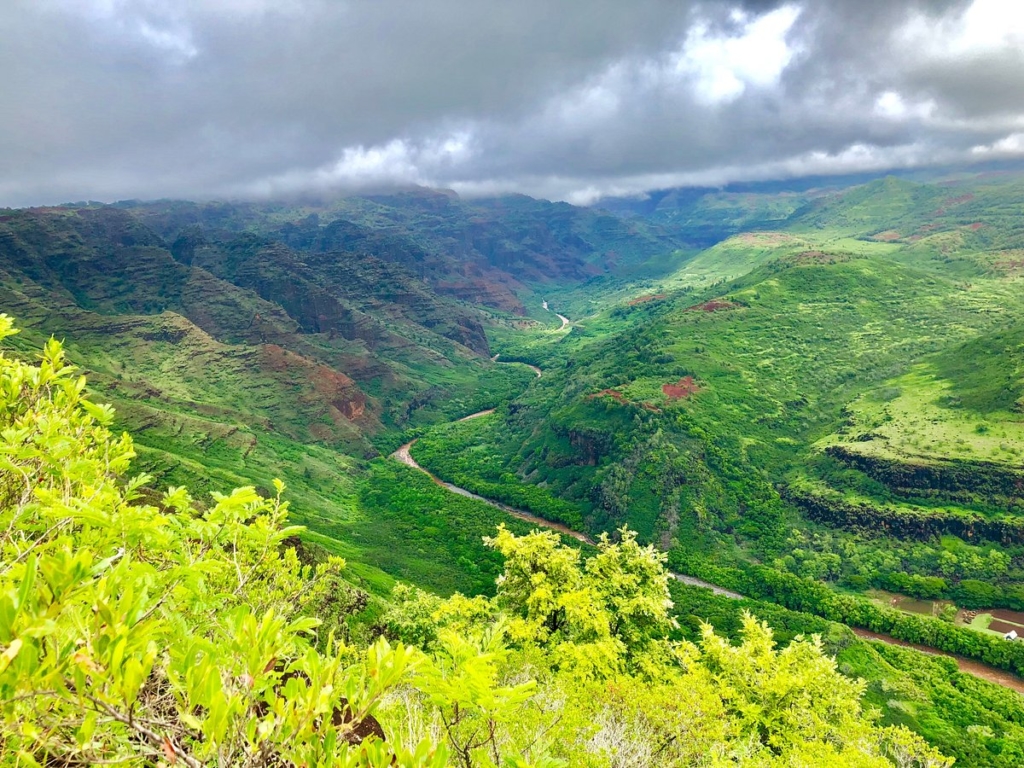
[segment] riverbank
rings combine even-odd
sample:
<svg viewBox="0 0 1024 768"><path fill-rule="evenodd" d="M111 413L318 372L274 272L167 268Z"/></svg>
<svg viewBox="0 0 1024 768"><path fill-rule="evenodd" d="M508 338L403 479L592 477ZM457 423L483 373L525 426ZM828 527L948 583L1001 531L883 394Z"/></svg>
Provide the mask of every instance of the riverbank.
<svg viewBox="0 0 1024 768"><path fill-rule="evenodd" d="M590 546L596 546L597 542L591 537L560 524L486 498L438 478L417 462L410 452L417 440L412 440L391 454L391 458L425 474L435 483L456 494L485 503L523 521L565 535ZM940 651L930 647L906 642L881 633L850 627L856 636L864 640L909 648L934 656L943 656L955 660L961 672L998 685L1024 695L1024 680L1010 673L964 657ZM743 595L703 580L682 574L670 572L671 577L686 585L707 589L718 595L737 600L746 599ZM477 412L461 418L457 421L466 421L486 416L495 412L493 408Z"/></svg>

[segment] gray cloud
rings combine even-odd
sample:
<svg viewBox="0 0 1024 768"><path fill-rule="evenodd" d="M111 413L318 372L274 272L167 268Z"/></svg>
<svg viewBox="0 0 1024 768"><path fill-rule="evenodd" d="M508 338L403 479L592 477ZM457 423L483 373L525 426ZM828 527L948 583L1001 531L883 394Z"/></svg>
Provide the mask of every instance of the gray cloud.
<svg viewBox="0 0 1024 768"><path fill-rule="evenodd" d="M477 0L348 0L78 0L13 0L0 19L0 205L133 197L257 195L411 182L444 185L472 194L514 190L577 201L671 184L706 183L1017 155L1024 147L1024 13L996 0L744 0L656 0L564 2Z"/></svg>

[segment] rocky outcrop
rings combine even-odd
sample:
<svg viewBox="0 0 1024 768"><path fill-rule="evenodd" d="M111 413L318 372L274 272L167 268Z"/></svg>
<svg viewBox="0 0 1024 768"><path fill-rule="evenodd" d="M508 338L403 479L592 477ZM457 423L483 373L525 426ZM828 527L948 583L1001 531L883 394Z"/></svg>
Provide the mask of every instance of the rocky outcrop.
<svg viewBox="0 0 1024 768"><path fill-rule="evenodd" d="M566 438L574 451L570 463L577 466L597 466L601 459L609 454L614 444L614 437L610 433L578 426L566 428L560 425L552 425L553 431L560 437Z"/></svg>
<svg viewBox="0 0 1024 768"><path fill-rule="evenodd" d="M834 445L825 449L826 454L884 484L894 492L903 495L928 495L961 498L966 494L976 494L989 498L1024 498L1024 474L1018 469L990 462L974 461L936 461L928 464L869 456L853 451L843 445Z"/></svg>
<svg viewBox="0 0 1024 768"><path fill-rule="evenodd" d="M970 542L993 541L1006 545L1024 544L1024 521L1010 516L985 517L976 513L966 512L956 513L938 510L879 507L865 503L851 503L783 488L782 496L797 505L809 519L834 527L852 528L874 535L882 534L925 541L932 540L944 535L953 535Z"/></svg>

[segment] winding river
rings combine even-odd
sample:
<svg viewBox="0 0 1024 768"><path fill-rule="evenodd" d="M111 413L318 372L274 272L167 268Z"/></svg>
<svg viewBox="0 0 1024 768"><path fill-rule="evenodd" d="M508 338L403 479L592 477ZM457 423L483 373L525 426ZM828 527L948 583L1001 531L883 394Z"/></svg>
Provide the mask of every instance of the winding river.
<svg viewBox="0 0 1024 768"><path fill-rule="evenodd" d="M564 330L569 324L569 319L563 315L556 312L554 314L559 318L561 322L561 326L558 330ZM548 303L545 299L542 304L543 309L550 312L554 312L549 307Z"/></svg>
<svg viewBox="0 0 1024 768"><path fill-rule="evenodd" d="M483 497L440 479L419 464L411 454L411 448L418 441L414 439L403 445L390 457L425 474L438 484L459 495L485 503L521 520L562 534L595 547L597 542L591 537L560 524L535 515ZM905 642L887 635L850 627L856 636L864 640L913 649L929 655L953 658L962 672L1024 694L1024 680L1013 674L967 658L937 650L931 647ZM715 594L732 599L744 599L743 595L691 576L669 572L671 577L686 585L709 589ZM492 414L496 409L492 408L477 412L461 418L456 421L467 421ZM535 366L523 363L533 370L538 379L542 376L542 370ZM570 321L559 314L564 328ZM542 307L550 311L545 300ZM498 354L491 359L497 363Z"/></svg>

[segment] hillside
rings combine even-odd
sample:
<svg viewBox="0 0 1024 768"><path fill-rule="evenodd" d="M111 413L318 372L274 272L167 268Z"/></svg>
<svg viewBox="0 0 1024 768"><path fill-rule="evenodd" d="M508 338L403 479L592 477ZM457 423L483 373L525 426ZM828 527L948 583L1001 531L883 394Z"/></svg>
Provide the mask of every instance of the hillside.
<svg viewBox="0 0 1024 768"><path fill-rule="evenodd" d="M654 223L624 221L606 213L519 196L465 202L452 193L418 188L399 193L290 204L156 202L118 204L166 238L180 240L180 248L189 248L189 241L199 233L241 234L257 233L303 254L350 253L401 266L439 294L517 314L536 313L538 302L525 303L534 287L576 282L639 263L682 246L681 239Z"/></svg>
<svg viewBox="0 0 1024 768"><path fill-rule="evenodd" d="M879 231L959 232L963 219L981 219L990 249L1012 244L1014 229L1003 220L1006 202L1019 199L1020 186L983 180L968 191L885 178L805 205L776 231L735 236L706 250L644 289L648 292L583 321L555 347L522 347L553 371L509 410L494 432L464 438L498 448L488 463L479 465L479 475L497 478L509 472L575 501L596 530L624 520L669 545L696 500L720 531L744 529L744 498L775 497L774 488L826 443L818 443L850 413L846 404L878 387L893 391L915 363L944 350L946 367L957 365L988 382L990 400L1013 372L1001 371L998 379L978 371L976 359L1007 363L1003 335L1021 321L1015 274L977 270L969 283L957 262L984 256L968 248L941 263L909 234L879 238ZM1005 464L1015 464L1011 402L992 438L978 436L990 427L928 415L945 425L936 460L970 463L970 447L984 442ZM861 408L852 405L843 449L861 455L911 436L902 399L890 402L885 427L857 426ZM660 484L682 489L686 501L667 501ZM681 457L669 460L650 441L656 437ZM764 546L763 531L751 528L751 545ZM483 422L458 429L480 433Z"/></svg>
<svg viewBox="0 0 1024 768"><path fill-rule="evenodd" d="M490 362L482 323L501 321L489 312L439 296L399 267L365 258L323 257L315 270L283 244L251 234L207 242L190 253L172 244L127 212L109 208L12 211L0 216L0 302L24 324L18 343L27 353L52 333L68 339L71 358L88 371L93 388L118 408L121 426L138 432L142 465L164 484L188 483L197 490L247 484L269 489L272 477L282 475L320 529L331 523L372 529L374 516L360 507L358 481L365 463L396 428L438 420L497 400L522 387L532 374ZM395 557L389 542L371 543L355 550L372 562L375 548Z"/></svg>
<svg viewBox="0 0 1024 768"><path fill-rule="evenodd" d="M626 217L521 197L466 201L444 192L417 189L386 195L281 203L130 203L0 211L0 307L25 329L7 344L28 360L51 333L66 339L69 358L87 372L93 397L117 408L117 426L135 434L138 467L154 476L154 486L189 485L202 507L208 491L251 484L266 495L282 477L307 543L347 559L350 582L387 611L395 578L439 594L495 595L507 556L482 543L502 523L521 536L533 525L507 515L507 508L596 537L627 527L666 555L671 568L748 597L741 603L691 587L671 588L681 638L699 641L703 619L736 638L745 609L772 623L783 644L802 632L823 633L844 674L869 680L866 696L887 723L907 725L965 765L1013 765L1024 748L1024 715L1012 693L994 693L964 673L950 690L948 662L854 639L840 624L955 654L984 673L1024 673L1024 654L1003 644L1001 627L1024 625L1024 434L1020 430L1024 312L1014 254L1021 234L1012 212L1024 196L1022 180L979 175L932 184L885 178L847 189L711 191L671 195ZM479 498L457 495L386 456L412 440L411 455L434 475Z"/></svg>
<svg viewBox="0 0 1024 768"><path fill-rule="evenodd" d="M869 604L925 613L981 633L1024 620L1024 564L1019 513L1022 497L1019 421L1019 276L1008 265L1018 225L1005 216L1022 194L1020 182L983 177L939 186L887 179L817 198L766 231L734 235L652 278L621 277L609 287L603 307L576 320L571 333L556 342L502 333L495 336L495 350L542 366L546 377L491 418L435 428L413 448L415 458L443 478L538 512L580 519L591 533L627 524L671 553L670 562L689 572L833 618L823 605L752 585L761 572L738 576L757 563L859 594ZM578 310L588 305L568 291L562 304Z"/></svg>
<svg viewBox="0 0 1024 768"><path fill-rule="evenodd" d="M113 410L87 400L59 342L49 341L36 367L0 355L0 411L3 482L0 588L0 760L7 764L287 764L425 768L523 766L614 765L624 753L637 768L705 762L709 754L738 754L745 761L782 765L813 758L834 765L949 765L950 761L902 726L876 726L859 702L866 686L841 674L817 641L798 639L777 650L770 628L744 613L739 647L704 627L699 644L678 639L664 556L623 529L619 543L604 538L586 561L548 532L517 536L502 526L484 542L505 560L495 598L456 596L446 600L407 586L394 589L389 604L375 604L346 578L346 563L297 542L280 480L265 499L248 486L215 496L209 509L198 508L184 487L142 503L149 477L127 478L134 452L131 437L110 432ZM34 491L20 494L10 481L18 474L33 478ZM0 314L0 340L17 332L8 316ZM772 692L780 690L796 701L780 709Z"/></svg>

